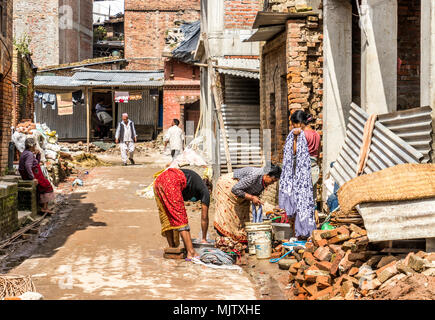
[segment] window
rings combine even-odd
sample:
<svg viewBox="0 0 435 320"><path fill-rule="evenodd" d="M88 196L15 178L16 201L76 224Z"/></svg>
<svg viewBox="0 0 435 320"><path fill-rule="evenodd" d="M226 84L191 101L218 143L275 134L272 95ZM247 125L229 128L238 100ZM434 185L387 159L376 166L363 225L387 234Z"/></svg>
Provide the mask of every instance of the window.
<svg viewBox="0 0 435 320"><path fill-rule="evenodd" d="M0 34L4 37L8 36L7 35L7 1L5 0L0 0Z"/></svg>

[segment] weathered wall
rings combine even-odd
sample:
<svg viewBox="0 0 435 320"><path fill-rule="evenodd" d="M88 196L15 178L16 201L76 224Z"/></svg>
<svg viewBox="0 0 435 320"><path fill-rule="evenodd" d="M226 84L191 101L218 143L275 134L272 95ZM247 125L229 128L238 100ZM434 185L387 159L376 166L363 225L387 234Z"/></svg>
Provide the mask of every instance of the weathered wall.
<svg viewBox="0 0 435 320"><path fill-rule="evenodd" d="M251 29L253 23L255 19L256 13L261 9L259 0L225 0L224 7L225 5L224 21L225 19L225 28L230 29Z"/></svg>
<svg viewBox="0 0 435 320"><path fill-rule="evenodd" d="M12 17L12 13L13 9L12 5L12 1L7 1L7 16L6 37L4 37L0 34L7 48L3 44L0 46L0 65L1 63L0 72L0 175L2 175L7 167L8 153L8 147L11 136L12 114L13 103L12 98L12 60L13 49L12 34L13 30Z"/></svg>
<svg viewBox="0 0 435 320"><path fill-rule="evenodd" d="M261 85L261 106L260 111L261 129L272 129L272 160L276 162L282 162L283 151L290 124L289 118L295 110L301 109L313 115L315 120L314 129L322 136L323 118L323 37L322 22L316 14L303 19L292 19L287 22L286 32L267 42L262 48L261 65L262 80ZM320 152L320 157L324 156Z"/></svg>
<svg viewBox="0 0 435 320"><path fill-rule="evenodd" d="M401 60L398 62L397 97L398 110L402 110L420 106L420 52L421 0L398 0L398 58Z"/></svg>
<svg viewBox="0 0 435 320"><path fill-rule="evenodd" d="M14 232L18 227L18 214L17 210L18 188L18 183L4 182L0 181L0 239L6 235Z"/></svg>
<svg viewBox="0 0 435 320"><path fill-rule="evenodd" d="M59 64L59 0L48 0L44 1L36 0L14 0L14 38L19 39L24 35L28 35L32 40L30 45L30 49L33 54L34 63L39 66Z"/></svg>
<svg viewBox="0 0 435 320"><path fill-rule="evenodd" d="M91 58L93 53L92 48L93 37L92 30L92 12L93 0L14 0L14 36L18 39L27 34L32 39L30 49L33 54L34 63L39 67L79 61L85 59Z"/></svg>
<svg viewBox="0 0 435 320"><path fill-rule="evenodd" d="M92 58L93 56L93 17L92 13L93 7L93 0L59 0L59 4L60 8L69 8L61 10L61 14L59 28L59 64L75 62ZM65 18L68 14L67 11L62 10L72 10L72 14L74 25L65 27L63 25Z"/></svg>
<svg viewBox="0 0 435 320"><path fill-rule="evenodd" d="M31 65L29 59L21 54L14 48L13 59L12 79L17 83L13 85L13 104L12 125L15 126L23 119L33 119L34 107L34 78L36 74Z"/></svg>
<svg viewBox="0 0 435 320"><path fill-rule="evenodd" d="M288 104L287 83L286 45L286 33L284 32L278 37L264 45L262 49L262 56L260 89L261 95L260 107L261 129L271 129L271 136L272 140L271 149L273 162L282 162L283 149L282 147L288 134L289 118Z"/></svg>
<svg viewBox="0 0 435 320"><path fill-rule="evenodd" d="M132 70L136 69L141 70L158 70L164 68L164 61L162 55L165 45L165 36L166 30L174 27L176 21L182 21L191 22L199 20L200 16L200 0L192 0L181 1L173 0L153 1L125 0L125 56L127 59L136 58L140 58L139 60L133 59L129 64L128 69Z"/></svg>
<svg viewBox="0 0 435 320"><path fill-rule="evenodd" d="M173 119L179 119L181 123L180 127L184 129L184 105L199 100L200 92L200 71L198 67L171 59L165 60L165 80L163 96L163 129L165 130L170 127Z"/></svg>

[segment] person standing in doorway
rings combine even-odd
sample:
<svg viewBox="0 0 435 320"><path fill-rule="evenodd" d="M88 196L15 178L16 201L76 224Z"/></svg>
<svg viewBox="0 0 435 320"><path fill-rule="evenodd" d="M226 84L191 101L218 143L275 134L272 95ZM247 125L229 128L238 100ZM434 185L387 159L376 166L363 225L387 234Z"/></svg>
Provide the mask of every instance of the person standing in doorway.
<svg viewBox="0 0 435 320"><path fill-rule="evenodd" d="M173 118L172 125L168 130L164 137L165 147L166 148L169 142L169 144L171 152L171 155L173 160L183 151L184 143L185 136L183 131L179 126L180 122L178 119L174 119Z"/></svg>
<svg viewBox="0 0 435 320"><path fill-rule="evenodd" d="M133 159L134 152L135 148L135 144L133 144L137 142L137 136L134 124L128 117L127 112L122 115L122 121L118 125L115 137L115 141L117 144L120 143L121 152L121 156L124 166L127 166L127 160L130 160L130 163L134 165L135 163Z"/></svg>
<svg viewBox="0 0 435 320"><path fill-rule="evenodd" d="M108 135L109 127L110 124L113 120L112 116L107 112L111 111L113 110L109 107L104 105L104 100L105 99L101 98L97 100L99 101L95 107L97 117L100 122L99 128L100 130L100 138L104 138Z"/></svg>

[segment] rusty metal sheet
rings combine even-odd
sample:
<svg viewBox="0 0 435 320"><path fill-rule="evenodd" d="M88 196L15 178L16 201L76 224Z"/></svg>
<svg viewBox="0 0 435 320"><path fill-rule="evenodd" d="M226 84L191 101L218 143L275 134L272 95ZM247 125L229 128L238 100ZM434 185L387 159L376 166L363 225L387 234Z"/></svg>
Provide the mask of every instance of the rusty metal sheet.
<svg viewBox="0 0 435 320"><path fill-rule="evenodd" d="M364 173L367 174L371 173L404 163L420 163L424 158L423 154L411 146L381 123L377 122L375 125L367 163ZM364 125L368 119L369 115L356 104L352 103L347 131L344 145L331 171L331 175L340 186L346 182L356 177L356 172L360 149L362 144Z"/></svg>
<svg viewBox="0 0 435 320"><path fill-rule="evenodd" d="M368 203L360 204L357 209L363 218L368 237L370 241L383 241L426 238L435 238L435 198L426 199L407 201L384 202L374 203Z"/></svg>

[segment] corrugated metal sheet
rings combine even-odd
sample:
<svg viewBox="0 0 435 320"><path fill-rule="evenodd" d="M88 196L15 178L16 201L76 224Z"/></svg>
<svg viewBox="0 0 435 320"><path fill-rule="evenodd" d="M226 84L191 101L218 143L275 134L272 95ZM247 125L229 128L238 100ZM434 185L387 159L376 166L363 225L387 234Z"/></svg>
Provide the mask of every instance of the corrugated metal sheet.
<svg viewBox="0 0 435 320"><path fill-rule="evenodd" d="M72 77L54 76L35 76L35 88L38 89L48 88L57 89L83 87L148 87L159 87L163 85L164 77L164 72L133 71L109 70L78 69L76 73Z"/></svg>
<svg viewBox="0 0 435 320"><path fill-rule="evenodd" d="M60 76L41 76L39 75L35 77L34 81L34 85L36 89L40 88L57 87L76 88L81 86L81 84L74 81L73 81L72 77Z"/></svg>
<svg viewBox="0 0 435 320"><path fill-rule="evenodd" d="M57 107L54 111L51 107L42 108L42 104L38 99L35 104L36 121L40 123L46 123L51 130L56 130L58 135L59 139L86 139L87 134L86 125L86 106L82 104L74 105L72 115L67 115L59 116Z"/></svg>
<svg viewBox="0 0 435 320"><path fill-rule="evenodd" d="M429 238L435 238L435 198L431 199L427 199L408 201L393 202L371 203L360 204L358 210L363 218L365 227L370 241L384 241L408 239Z"/></svg>
<svg viewBox="0 0 435 320"><path fill-rule="evenodd" d="M157 125L158 117L157 110L158 96L155 101L150 95L150 90L143 90L142 92L143 100L131 101L127 103L118 103L118 122L121 121L122 113L128 113L130 119L137 125L148 125L153 126Z"/></svg>
<svg viewBox="0 0 435 320"><path fill-rule="evenodd" d="M280 33L284 31L286 26L282 25L277 25L279 26L272 26L260 28L256 30L255 31L250 37L242 41L245 42L250 42L267 41L272 39Z"/></svg>
<svg viewBox="0 0 435 320"><path fill-rule="evenodd" d="M432 150L432 118L431 114L432 110L429 106L425 107L420 107L408 110L385 114L379 116L378 118L380 122L394 133L423 154L424 158L421 162L426 163L430 161L430 153Z"/></svg>
<svg viewBox="0 0 435 320"><path fill-rule="evenodd" d="M419 163L423 158L423 154L415 149L379 122L376 122L374 130L367 164L364 173L368 174L374 172L402 163ZM352 102L351 107L348 129L346 135L345 143L331 171L331 175L340 186L356 176L357 163L362 142L364 126L369 117L368 114Z"/></svg>
<svg viewBox="0 0 435 320"><path fill-rule="evenodd" d="M224 100L225 104L222 108L225 128L227 132L227 136L233 168L248 166L261 166L262 162L261 151L260 126L259 86L258 80L246 79L229 75L225 75L225 85ZM226 173L227 170L224 145L221 137L220 142L220 156L221 170Z"/></svg>
<svg viewBox="0 0 435 320"><path fill-rule="evenodd" d="M218 66L232 67L239 68L254 69L258 70L258 72L254 72L235 70L223 69L217 68L218 72L223 74L236 76L248 78L259 79L259 72L260 63L258 59L232 59L218 58Z"/></svg>

